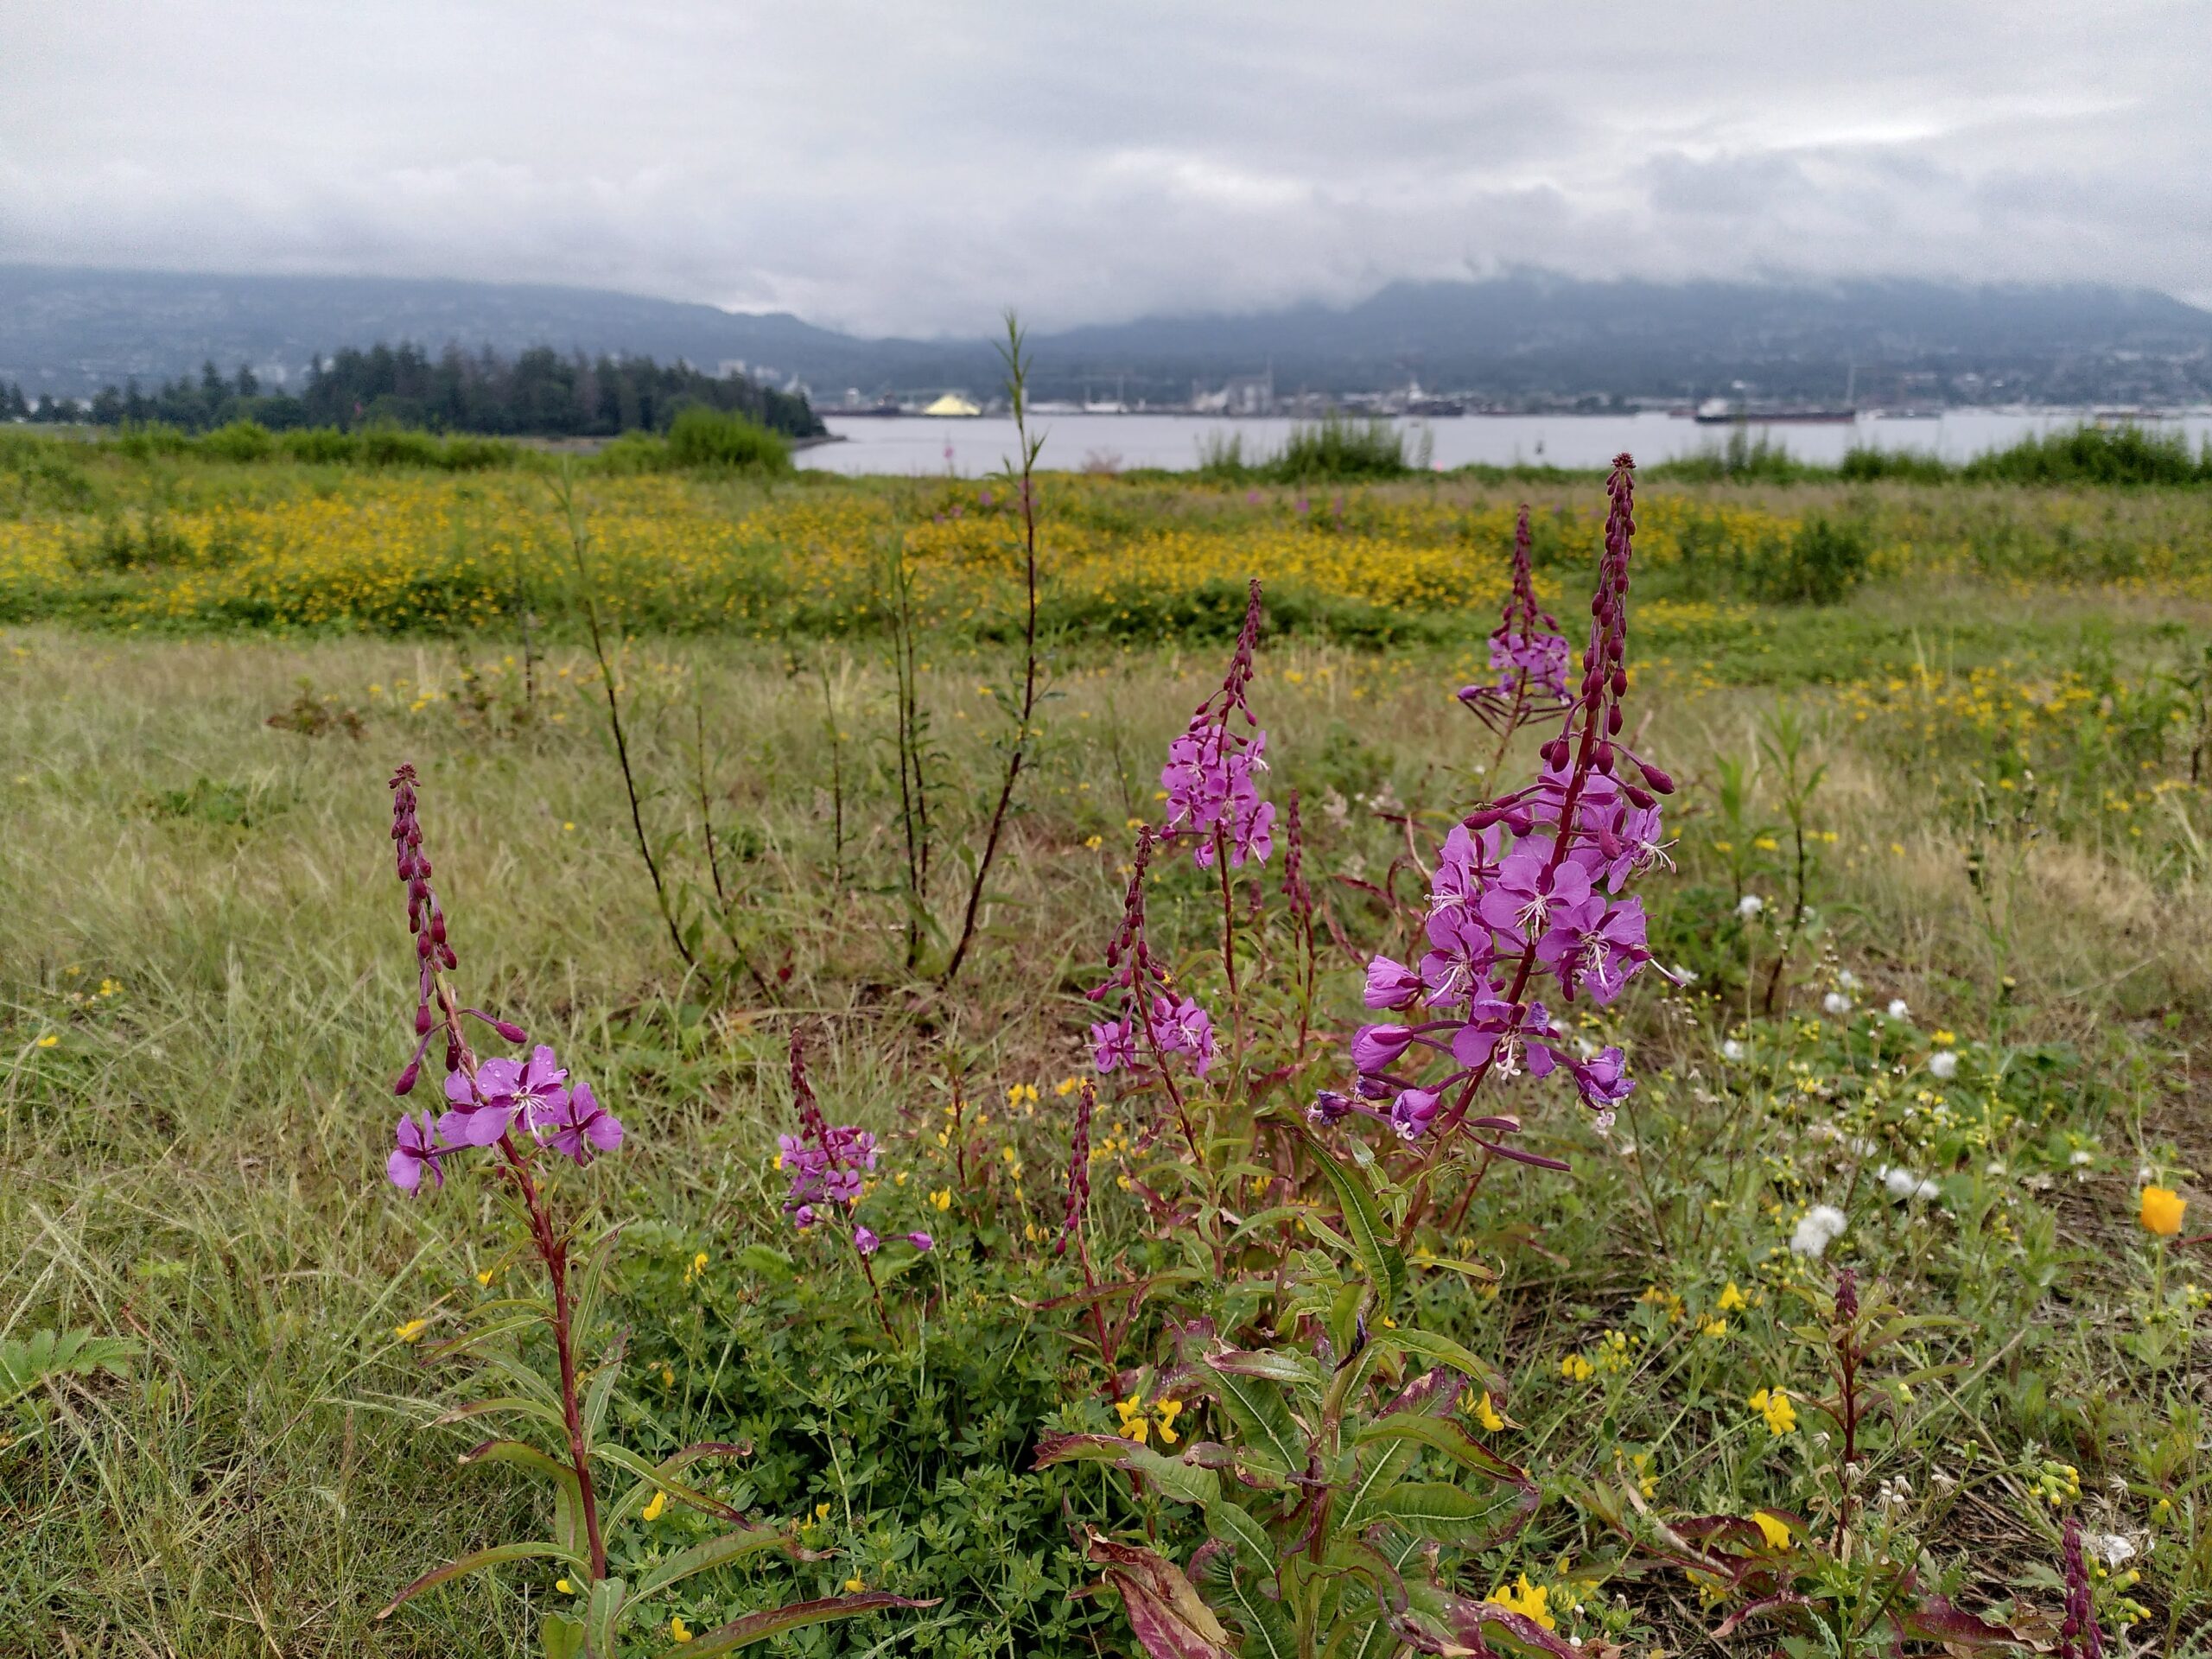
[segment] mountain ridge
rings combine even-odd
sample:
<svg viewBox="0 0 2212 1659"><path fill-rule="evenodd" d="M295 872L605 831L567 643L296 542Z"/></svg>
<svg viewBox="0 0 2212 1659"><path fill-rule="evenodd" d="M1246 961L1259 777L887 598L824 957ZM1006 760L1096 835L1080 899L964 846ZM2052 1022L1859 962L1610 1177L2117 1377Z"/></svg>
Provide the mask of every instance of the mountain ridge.
<svg viewBox="0 0 2212 1659"><path fill-rule="evenodd" d="M1181 402L1193 384L1272 369L1278 390L1344 393L1408 383L1508 398L1683 397L1742 388L1759 395L1840 399L1851 379L1876 401L2195 401L2212 397L2212 314L2154 290L2092 284L1957 284L1903 277L1751 282L1592 280L1522 269L1479 279L1392 282L1350 306L1311 302L1270 311L1155 316L1033 335L1039 395L1122 392L1133 401ZM73 397L134 378L148 386L213 361L296 385L308 361L341 347L405 340L511 353L533 346L689 361L712 371L735 361L779 383L800 379L833 411L845 394L995 385L1001 365L988 340L856 337L782 313L753 314L574 285L460 282L448 279L207 274L0 264L0 380Z"/></svg>

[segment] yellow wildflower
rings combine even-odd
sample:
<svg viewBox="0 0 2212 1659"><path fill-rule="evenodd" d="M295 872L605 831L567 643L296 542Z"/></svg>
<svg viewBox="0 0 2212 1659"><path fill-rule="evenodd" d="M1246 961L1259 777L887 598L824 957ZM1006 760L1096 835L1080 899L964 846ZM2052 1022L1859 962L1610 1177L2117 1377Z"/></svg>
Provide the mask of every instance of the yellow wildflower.
<svg viewBox="0 0 2212 1659"><path fill-rule="evenodd" d="M1748 1404L1762 1413L1770 1433L1777 1437L1793 1432L1797 1426L1795 1411L1786 1390L1778 1387L1772 1389L1762 1388L1749 1396Z"/></svg>
<svg viewBox="0 0 2212 1659"><path fill-rule="evenodd" d="M2142 1225L2152 1234L2164 1237L2176 1236L2180 1231L2187 1202L2171 1189L2152 1185L2141 1189L2139 1217Z"/></svg>
<svg viewBox="0 0 2212 1659"><path fill-rule="evenodd" d="M425 1318L416 1318L409 1320L394 1328L394 1335L400 1342L410 1344L418 1342L429 1327L429 1320Z"/></svg>
<svg viewBox="0 0 2212 1659"><path fill-rule="evenodd" d="M1594 1368L1590 1361L1580 1354L1567 1356L1560 1361L1560 1375L1568 1381L1578 1382L1586 1382L1594 1373Z"/></svg>
<svg viewBox="0 0 2212 1659"><path fill-rule="evenodd" d="M656 1491L653 1496L641 1511L642 1519L647 1522L657 1521L666 1509L667 1493L662 1491Z"/></svg>
<svg viewBox="0 0 2212 1659"><path fill-rule="evenodd" d="M1748 1307L1748 1301L1736 1283L1732 1280L1726 1286L1718 1300L1718 1308L1722 1313L1739 1312Z"/></svg>
<svg viewBox="0 0 2212 1659"><path fill-rule="evenodd" d="M1547 1587L1532 1584L1524 1571L1511 1586L1500 1586L1485 1598L1486 1602L1527 1618L1547 1630L1556 1629L1556 1622L1547 1608L1550 1592Z"/></svg>
<svg viewBox="0 0 2212 1659"><path fill-rule="evenodd" d="M1115 1408L1121 1420L1120 1433L1140 1445L1146 1443L1150 1429L1150 1420L1144 1411L1140 1397L1134 1395L1126 1400L1116 1402Z"/></svg>
<svg viewBox="0 0 2212 1659"><path fill-rule="evenodd" d="M858 1593L865 1590L865 1581L858 1573L844 1582L844 1589L849 1592Z"/></svg>
<svg viewBox="0 0 2212 1659"><path fill-rule="evenodd" d="M685 1624L681 1615L671 1615L670 1633L673 1640L679 1643L686 1643L694 1639L694 1634Z"/></svg>
<svg viewBox="0 0 2212 1659"><path fill-rule="evenodd" d="M1478 1421L1485 1430L1495 1433L1506 1427L1506 1421L1495 1408L1491 1394L1486 1391L1481 1395L1475 1409L1475 1414Z"/></svg>
<svg viewBox="0 0 2212 1659"><path fill-rule="evenodd" d="M1770 1547L1777 1549L1788 1549L1791 1541L1791 1534L1787 1523L1776 1516L1765 1510L1755 1510L1751 1516Z"/></svg>
<svg viewBox="0 0 2212 1659"><path fill-rule="evenodd" d="M555 1588L560 1592L565 1594L575 1594L574 1585L565 1577L556 1579Z"/></svg>
<svg viewBox="0 0 2212 1659"><path fill-rule="evenodd" d="M931 1192L929 1196L929 1203L940 1212L949 1210L951 1200L951 1191L948 1187Z"/></svg>

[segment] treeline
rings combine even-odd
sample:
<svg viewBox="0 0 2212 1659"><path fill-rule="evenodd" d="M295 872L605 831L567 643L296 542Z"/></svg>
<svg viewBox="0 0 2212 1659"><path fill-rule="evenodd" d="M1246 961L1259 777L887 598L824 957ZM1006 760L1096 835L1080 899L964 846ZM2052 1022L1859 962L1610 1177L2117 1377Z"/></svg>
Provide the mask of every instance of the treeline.
<svg viewBox="0 0 2212 1659"><path fill-rule="evenodd" d="M738 416L792 439L822 435L826 430L804 397L759 385L741 376L714 377L688 365L570 354L540 346L506 359L487 348L472 355L450 344L435 359L417 345L347 349L315 362L300 394L265 389L245 365L226 378L210 360L197 378L180 378L148 394L135 383L101 391L86 408L50 397L31 403L19 385L0 385L0 419L129 427L160 424L193 434L249 422L274 432L318 428L349 431L377 427L499 436L611 437L631 432L666 432L683 409L697 407Z"/></svg>

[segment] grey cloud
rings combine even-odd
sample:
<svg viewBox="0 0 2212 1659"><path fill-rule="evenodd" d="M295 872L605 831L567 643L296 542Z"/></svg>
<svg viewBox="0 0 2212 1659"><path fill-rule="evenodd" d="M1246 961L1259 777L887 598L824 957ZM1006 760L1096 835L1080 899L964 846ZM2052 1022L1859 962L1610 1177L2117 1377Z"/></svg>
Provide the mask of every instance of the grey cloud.
<svg viewBox="0 0 2212 1659"><path fill-rule="evenodd" d="M868 330L975 332L1008 299L1046 324L1355 296L1390 278L1530 263L1587 275L1901 274L2142 282L2212 298L2212 188L2196 164L2212 133L2197 65L2212 59L2212 11L2183 3L1722 6L1334 4L1128 0L1077 7L817 1L805 7L371 0L345 9L299 0L83 1L0 12L0 57L13 71L0 111L0 258L238 270L357 271L583 283L801 315Z"/></svg>

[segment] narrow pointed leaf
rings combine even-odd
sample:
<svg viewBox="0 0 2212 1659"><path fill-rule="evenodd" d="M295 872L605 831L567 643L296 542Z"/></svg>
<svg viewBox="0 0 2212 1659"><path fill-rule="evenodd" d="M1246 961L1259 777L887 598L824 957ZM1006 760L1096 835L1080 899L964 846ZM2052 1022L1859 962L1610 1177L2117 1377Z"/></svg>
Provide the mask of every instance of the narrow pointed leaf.
<svg viewBox="0 0 2212 1659"><path fill-rule="evenodd" d="M938 1599L916 1599L882 1592L865 1592L791 1604L782 1607L750 1613L696 1637L692 1642L664 1649L659 1659L712 1659L712 1656L729 1652L791 1630L891 1609L923 1609L938 1605Z"/></svg>
<svg viewBox="0 0 2212 1659"><path fill-rule="evenodd" d="M555 1542L536 1541L497 1546L462 1556L426 1573L411 1582L374 1615L375 1619L385 1619L408 1600L430 1588L485 1568L515 1560L537 1558L550 1558L562 1560L588 1573L589 1565L581 1557Z"/></svg>

